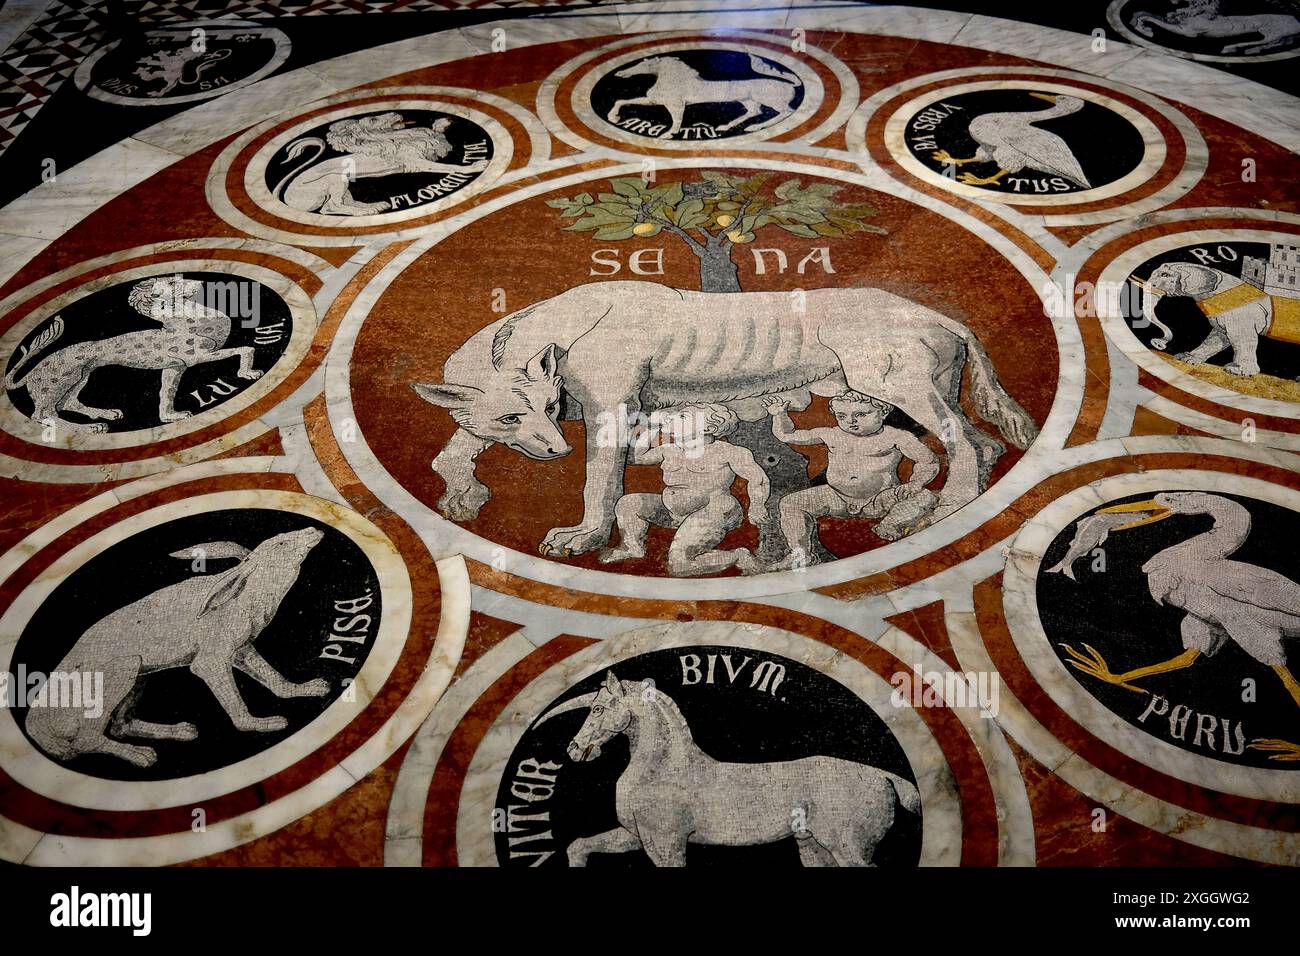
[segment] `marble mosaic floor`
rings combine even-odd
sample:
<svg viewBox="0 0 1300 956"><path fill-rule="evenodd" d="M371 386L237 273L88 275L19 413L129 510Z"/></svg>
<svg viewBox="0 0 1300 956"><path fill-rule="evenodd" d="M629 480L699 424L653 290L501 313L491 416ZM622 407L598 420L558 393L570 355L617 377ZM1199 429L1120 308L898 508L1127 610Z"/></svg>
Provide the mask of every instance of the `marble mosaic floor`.
<svg viewBox="0 0 1300 956"><path fill-rule="evenodd" d="M275 3L157 9L97 45L60 45L62 81L0 156L0 180L24 184L0 211L0 861L22 865L531 866L1300 866L1300 161L1300 18L1275 0L1090 0L1016 19L936 6L658 0L623 4L422 4L318 4L310 18ZM31 28L57 20L0 19L37 71Z"/></svg>

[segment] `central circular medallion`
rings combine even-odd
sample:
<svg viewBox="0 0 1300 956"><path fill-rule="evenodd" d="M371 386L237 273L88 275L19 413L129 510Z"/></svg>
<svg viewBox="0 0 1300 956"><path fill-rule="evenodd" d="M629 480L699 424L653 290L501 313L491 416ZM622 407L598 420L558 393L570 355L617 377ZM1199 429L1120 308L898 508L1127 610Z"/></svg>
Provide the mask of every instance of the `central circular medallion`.
<svg viewBox="0 0 1300 956"><path fill-rule="evenodd" d="M955 235L941 263L926 253L948 221L881 192L772 171L687 169L647 182L636 176L601 179L528 198L462 227L387 280L352 346L347 399L330 405L338 429L359 427L365 443L342 441L343 450L395 506L438 538L500 569L548 577L573 571L677 577L793 574L902 540L961 510L1006 473L1036 437L1056 389L1038 370L1057 366L1055 337L1030 287L975 238ZM536 255L540 236L547 246L545 270L520 267ZM480 266L470 278L452 266L470 257Z"/></svg>

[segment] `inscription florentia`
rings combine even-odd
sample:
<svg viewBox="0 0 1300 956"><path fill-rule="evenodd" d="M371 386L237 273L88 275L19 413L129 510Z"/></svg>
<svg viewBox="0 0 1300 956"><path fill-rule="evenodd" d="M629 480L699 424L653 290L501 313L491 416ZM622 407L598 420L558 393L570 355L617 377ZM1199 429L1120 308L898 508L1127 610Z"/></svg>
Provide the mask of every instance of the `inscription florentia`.
<svg viewBox="0 0 1300 956"><path fill-rule="evenodd" d="M495 153L489 133L472 120L439 111L404 108L396 111L375 112L336 119L301 134L277 151L266 167L265 182L275 200L296 211L344 218L392 213L418 208L459 192L480 177Z"/></svg>

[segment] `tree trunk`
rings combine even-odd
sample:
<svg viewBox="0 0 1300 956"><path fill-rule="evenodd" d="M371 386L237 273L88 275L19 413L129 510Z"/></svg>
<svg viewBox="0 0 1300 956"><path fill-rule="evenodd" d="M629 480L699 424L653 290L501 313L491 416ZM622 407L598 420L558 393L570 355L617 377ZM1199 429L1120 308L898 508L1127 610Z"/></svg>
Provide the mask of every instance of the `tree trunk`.
<svg viewBox="0 0 1300 956"><path fill-rule="evenodd" d="M758 556L763 563L775 562L785 557L790 547L779 525L779 503L786 495L810 487L806 458L773 435L770 418L766 416L757 422L744 422L728 437L728 441L751 451L756 461L767 473L771 488L768 502L769 522L760 529ZM696 255L700 258L701 278L700 289L704 292L741 292L737 266L731 258L729 242L712 241ZM831 560L835 557L821 545L814 530L814 554L804 559Z"/></svg>
<svg viewBox="0 0 1300 956"><path fill-rule="evenodd" d="M699 255L701 274L701 292L738 292L742 291L739 281L737 267L730 257L730 247L711 242Z"/></svg>
<svg viewBox="0 0 1300 956"><path fill-rule="evenodd" d="M742 421L739 426L727 439L730 443L750 450L759 466L767 473L770 485L768 508L770 520L760 528L758 556L763 563L773 563L785 557L791 547L780 526L779 506L782 498L791 493L806 489L812 485L807 472L808 460L795 449L776 438L772 432L771 419L765 416L762 420L751 422ZM803 563L831 561L836 557L823 547L814 528L812 540L814 554L802 556Z"/></svg>

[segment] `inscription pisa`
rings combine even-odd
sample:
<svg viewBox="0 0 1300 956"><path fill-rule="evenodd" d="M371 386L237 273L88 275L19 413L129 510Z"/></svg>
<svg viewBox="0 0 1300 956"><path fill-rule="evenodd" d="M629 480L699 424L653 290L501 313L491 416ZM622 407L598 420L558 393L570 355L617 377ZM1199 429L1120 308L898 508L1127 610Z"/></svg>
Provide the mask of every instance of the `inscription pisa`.
<svg viewBox="0 0 1300 956"><path fill-rule="evenodd" d="M38 608L18 638L13 661L30 673L103 674L103 706L99 714L55 708L15 708L14 717L33 745L50 759L80 773L117 780L162 780L211 771L260 753L306 726L336 699L356 699L352 683L372 649L382 615L377 574L363 550L346 535L321 521L291 512L256 508L204 512L166 522L110 545L67 577ZM103 588L108 579L124 582L119 588Z"/></svg>

